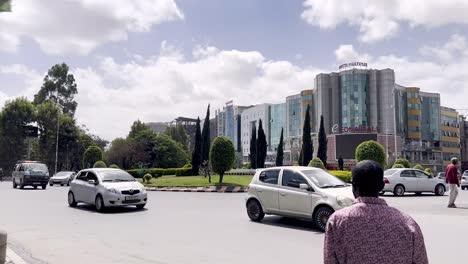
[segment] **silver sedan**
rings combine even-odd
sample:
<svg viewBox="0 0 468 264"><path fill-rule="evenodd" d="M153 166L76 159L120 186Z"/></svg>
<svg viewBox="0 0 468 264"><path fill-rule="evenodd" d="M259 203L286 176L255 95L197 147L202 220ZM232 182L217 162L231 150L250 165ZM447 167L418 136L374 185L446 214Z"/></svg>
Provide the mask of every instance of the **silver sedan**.
<svg viewBox="0 0 468 264"><path fill-rule="evenodd" d="M141 184L133 177L125 171L118 169L103 168L97 169L88 169L80 171L71 183L68 195L68 202L71 207L75 207L79 203L84 203L94 205L97 211L102 212L108 207L121 207L130 205L134 205L139 209L143 209L147 202L147 193L145 187Z"/></svg>

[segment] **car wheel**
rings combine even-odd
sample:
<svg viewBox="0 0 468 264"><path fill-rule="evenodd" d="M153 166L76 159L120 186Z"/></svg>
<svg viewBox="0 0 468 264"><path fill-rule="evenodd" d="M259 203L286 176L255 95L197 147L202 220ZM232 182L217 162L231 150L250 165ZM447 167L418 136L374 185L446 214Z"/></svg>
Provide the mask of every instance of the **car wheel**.
<svg viewBox="0 0 468 264"><path fill-rule="evenodd" d="M64 184L61 184L61 186L64 186Z"/></svg>
<svg viewBox="0 0 468 264"><path fill-rule="evenodd" d="M141 205L136 205L136 207L139 211L140 210L144 208L146 204L139 204Z"/></svg>
<svg viewBox="0 0 468 264"><path fill-rule="evenodd" d="M441 184L440 184L436 186L435 191L435 195L438 196L442 196L444 195L446 190L445 191L445 187Z"/></svg>
<svg viewBox="0 0 468 264"><path fill-rule="evenodd" d="M383 196L385 193L385 191L382 191L378 193L380 194L378 195Z"/></svg>
<svg viewBox="0 0 468 264"><path fill-rule="evenodd" d="M17 187L16 181L13 179L13 188L16 189Z"/></svg>
<svg viewBox="0 0 468 264"><path fill-rule="evenodd" d="M394 195L396 196L400 196L398 197L404 196L405 192L405 189L403 185L397 185L394 189Z"/></svg>
<svg viewBox="0 0 468 264"><path fill-rule="evenodd" d="M20 189L24 189L24 186L22 180L20 180L20 184L19 187Z"/></svg>
<svg viewBox="0 0 468 264"><path fill-rule="evenodd" d="M70 207L76 207L77 203L75 200L73 192L69 192L68 195L68 203Z"/></svg>
<svg viewBox="0 0 468 264"><path fill-rule="evenodd" d="M105 207L103 199L101 195L98 195L95 200L95 206L97 211L99 212L103 212L105 209Z"/></svg>
<svg viewBox="0 0 468 264"><path fill-rule="evenodd" d="M328 207L323 206L319 208L318 208L315 214L314 218L314 222L317 227L322 231L325 231L326 225L328 221L330 216L334 213L334 210Z"/></svg>
<svg viewBox="0 0 468 264"><path fill-rule="evenodd" d="M252 199L247 204L247 213L250 219L255 222L259 222L263 219L265 215L262 208L261 204L256 200Z"/></svg>
<svg viewBox="0 0 468 264"><path fill-rule="evenodd" d="M42 184L42 188L44 191L47 187L47 184L43 185ZM36 185L35 187L37 187Z"/></svg>
<svg viewBox="0 0 468 264"><path fill-rule="evenodd" d="M423 193L421 192L415 192L416 195L419 196Z"/></svg>
<svg viewBox="0 0 468 264"><path fill-rule="evenodd" d="M53 183L49 183L50 187L51 186L55 185Z"/></svg>

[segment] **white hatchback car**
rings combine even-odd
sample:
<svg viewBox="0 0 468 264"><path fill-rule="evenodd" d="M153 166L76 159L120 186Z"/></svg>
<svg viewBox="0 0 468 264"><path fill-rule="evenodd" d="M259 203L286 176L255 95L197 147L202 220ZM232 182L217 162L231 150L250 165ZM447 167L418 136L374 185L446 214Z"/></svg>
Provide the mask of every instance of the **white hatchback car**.
<svg viewBox="0 0 468 264"><path fill-rule="evenodd" d="M419 170L413 169L389 169L384 172L384 181L385 185L383 190L381 194L388 192L392 192L396 196L403 196L407 192L413 192L419 195L424 192L429 192L433 193L437 196L441 196L445 194L446 190L448 189L444 179L440 179L436 177L431 176Z"/></svg>
<svg viewBox="0 0 468 264"><path fill-rule="evenodd" d="M147 202L147 193L145 187L132 176L123 170L106 168L101 168L97 169L87 169L80 171L71 183L68 195L68 202L71 207L75 207L79 202L95 205L97 211L101 212L107 207L121 207L129 205L134 205L139 209L143 209Z"/></svg>
<svg viewBox="0 0 468 264"><path fill-rule="evenodd" d="M323 170L310 167L295 167L280 167L258 170L250 183L246 201L247 214L252 221L261 221L265 214L270 214L312 220L319 229L323 231L329 218L335 211L354 204L354 198L351 186L334 176Z"/></svg>

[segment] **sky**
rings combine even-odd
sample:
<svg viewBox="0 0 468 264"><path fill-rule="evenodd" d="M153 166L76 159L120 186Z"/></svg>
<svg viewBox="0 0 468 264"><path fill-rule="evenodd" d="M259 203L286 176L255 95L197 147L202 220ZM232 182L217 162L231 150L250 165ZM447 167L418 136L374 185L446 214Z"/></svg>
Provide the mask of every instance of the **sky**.
<svg viewBox="0 0 468 264"><path fill-rule="evenodd" d="M314 88L314 78L318 73L336 71L341 63L363 61L372 69L391 68L395 70L397 83L405 86L420 87L423 91L440 93L442 105L458 109L467 109L468 81L468 0L380 0L241 0L231 1L207 0L13 0L11 13L0 13L0 108L7 101L20 96L31 99L40 88L48 69L55 64L64 62L69 65L78 86L76 119L93 133L108 140L126 136L133 121L139 119L145 122L170 121L179 116L203 117L207 106L211 104L212 114L230 100L241 105L284 102L286 96L298 93L302 90Z"/></svg>

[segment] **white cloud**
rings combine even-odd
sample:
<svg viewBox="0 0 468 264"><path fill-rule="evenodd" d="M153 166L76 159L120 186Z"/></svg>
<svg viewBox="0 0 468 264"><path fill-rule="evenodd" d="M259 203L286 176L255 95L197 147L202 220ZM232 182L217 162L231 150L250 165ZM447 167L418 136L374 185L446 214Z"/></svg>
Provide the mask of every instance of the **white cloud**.
<svg viewBox="0 0 468 264"><path fill-rule="evenodd" d="M446 44L442 45L438 45L434 46L426 45L420 49L420 53L424 56L447 62L455 58L459 58L461 56L468 56L468 42L464 36L457 34L453 34L450 38Z"/></svg>
<svg viewBox="0 0 468 264"><path fill-rule="evenodd" d="M356 51L352 45L341 45L334 51L337 62L342 63L357 61L368 61L371 57L367 54L360 54Z"/></svg>
<svg viewBox="0 0 468 264"><path fill-rule="evenodd" d="M301 16L308 24L317 26L323 29L332 29L341 24L346 24L352 26L358 26L360 31L359 41L370 43L393 37L398 33L400 24L407 24L412 27L420 26L424 26L428 28L441 26L451 24L468 24L468 16L465 15L468 11L468 1L458 0L389 0L355 0L351 1L347 0L305 0L303 4L305 8Z"/></svg>
<svg viewBox="0 0 468 264"><path fill-rule="evenodd" d="M34 70L30 69L26 66L21 64L14 64L12 65L0 65L0 78L3 75L10 75L22 80L23 84L22 88L17 90L17 93L13 96L1 91L0 92L0 110L6 101L16 98L18 96L24 96L33 101L33 96L39 89L42 83L43 76ZM1 84L6 86L6 83Z"/></svg>
<svg viewBox="0 0 468 264"><path fill-rule="evenodd" d="M46 54L63 54L68 53L87 54L95 48L108 42L114 42L126 40L129 32L145 32L150 30L154 25L169 21L179 20L185 17L176 5L175 0L76 0L23 0L14 2L13 12L0 15L0 50L8 52L16 51L23 38L30 38L37 42Z"/></svg>

